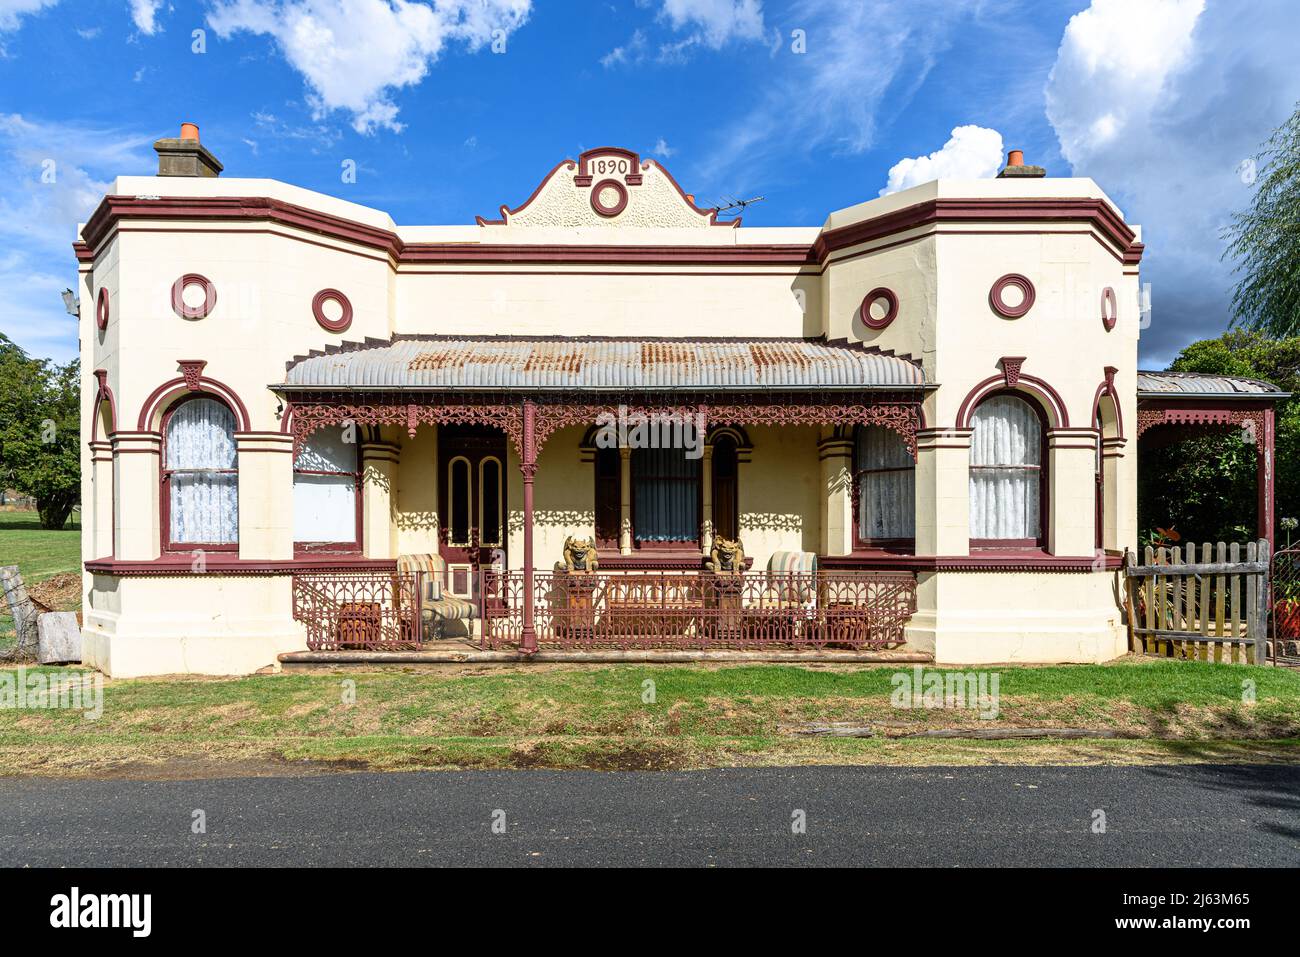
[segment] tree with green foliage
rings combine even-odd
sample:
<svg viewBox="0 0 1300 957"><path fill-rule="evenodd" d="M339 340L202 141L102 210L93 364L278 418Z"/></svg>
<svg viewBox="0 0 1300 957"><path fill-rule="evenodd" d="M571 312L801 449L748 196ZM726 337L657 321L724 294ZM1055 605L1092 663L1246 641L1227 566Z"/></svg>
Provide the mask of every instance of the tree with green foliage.
<svg viewBox="0 0 1300 957"><path fill-rule="evenodd" d="M43 528L62 529L80 497L79 400L80 367L77 359L63 366L31 357L0 332L0 483L35 497Z"/></svg>
<svg viewBox="0 0 1300 957"><path fill-rule="evenodd" d="M1300 108L1276 131L1262 149L1254 198L1250 209L1234 214L1224 234L1228 245L1223 256L1237 260L1235 272L1241 276L1233 304L1233 324L1264 332L1277 339L1300 335Z"/></svg>
<svg viewBox="0 0 1300 957"><path fill-rule="evenodd" d="M1255 536L1257 503L1255 447L1247 443L1239 430L1193 435L1165 446L1144 446L1139 472L1139 522L1141 529L1175 528L1186 541L1245 541ZM1218 338L1198 341L1185 348L1170 367L1170 371L1204 373L1266 380L1295 395L1300 395L1300 337L1276 340L1254 331L1233 330ZM1275 519L1300 513L1300 397L1279 402L1276 412L1275 459Z"/></svg>

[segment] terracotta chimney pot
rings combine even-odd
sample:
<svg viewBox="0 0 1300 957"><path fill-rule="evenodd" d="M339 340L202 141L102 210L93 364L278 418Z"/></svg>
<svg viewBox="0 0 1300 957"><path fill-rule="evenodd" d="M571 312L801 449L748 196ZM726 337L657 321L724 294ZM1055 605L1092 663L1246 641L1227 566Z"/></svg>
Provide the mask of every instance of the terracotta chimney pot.
<svg viewBox="0 0 1300 957"><path fill-rule="evenodd" d="M186 122L181 124L180 140L190 140L196 142L200 141L199 129L197 125L193 123Z"/></svg>
<svg viewBox="0 0 1300 957"><path fill-rule="evenodd" d="M1019 167L1024 165L1024 158L1022 150L1017 149L1008 151L1007 167Z"/></svg>

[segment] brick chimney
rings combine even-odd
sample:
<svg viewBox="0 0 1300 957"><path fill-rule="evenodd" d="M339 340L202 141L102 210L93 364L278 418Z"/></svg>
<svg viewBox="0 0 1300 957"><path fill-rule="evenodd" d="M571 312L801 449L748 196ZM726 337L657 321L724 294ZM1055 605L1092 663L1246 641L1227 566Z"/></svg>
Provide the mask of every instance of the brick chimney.
<svg viewBox="0 0 1300 957"><path fill-rule="evenodd" d="M1042 178L1046 176L1045 167L1024 165L1023 150L1009 150L1006 166L998 173L998 178Z"/></svg>
<svg viewBox="0 0 1300 957"><path fill-rule="evenodd" d="M224 166L200 142L198 125L186 122L182 124L179 138L164 138L155 142L154 147L159 157L158 176L218 177Z"/></svg>

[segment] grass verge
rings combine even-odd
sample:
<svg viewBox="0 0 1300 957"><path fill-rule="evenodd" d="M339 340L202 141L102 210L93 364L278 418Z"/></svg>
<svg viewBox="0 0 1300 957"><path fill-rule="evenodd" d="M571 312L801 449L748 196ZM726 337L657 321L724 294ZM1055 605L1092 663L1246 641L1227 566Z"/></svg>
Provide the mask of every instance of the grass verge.
<svg viewBox="0 0 1300 957"><path fill-rule="evenodd" d="M268 675L234 679L174 678L105 681L102 716L93 721L72 710L0 709L0 774L163 777L290 773L330 769L526 768L665 769L752 765L1227 762L1300 761L1300 674L1278 669L1198 663L1126 660L1108 665L999 668L998 717L984 721L974 710L893 708L890 699L897 667L810 667L776 666L460 668L436 673L395 671ZM1114 733L1118 739L987 741L906 737L928 729L1074 727ZM872 737L845 739L800 734L807 726L831 721L871 728Z"/></svg>

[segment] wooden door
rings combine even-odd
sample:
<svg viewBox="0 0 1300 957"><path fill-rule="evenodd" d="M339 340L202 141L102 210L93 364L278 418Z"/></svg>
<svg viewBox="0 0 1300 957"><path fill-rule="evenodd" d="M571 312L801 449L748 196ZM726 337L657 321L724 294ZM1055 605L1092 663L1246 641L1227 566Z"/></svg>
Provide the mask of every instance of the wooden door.
<svg viewBox="0 0 1300 957"><path fill-rule="evenodd" d="M492 429L466 426L442 426L439 432L439 513L442 518L440 553L448 565L450 591L458 596L473 597L473 570L496 563L506 566L507 533L506 528L506 444L504 434Z"/></svg>

